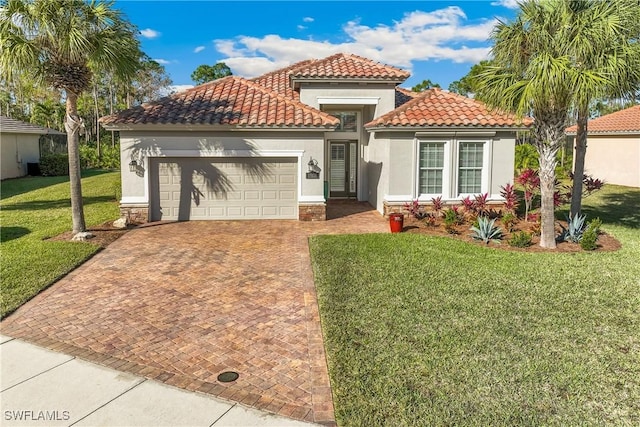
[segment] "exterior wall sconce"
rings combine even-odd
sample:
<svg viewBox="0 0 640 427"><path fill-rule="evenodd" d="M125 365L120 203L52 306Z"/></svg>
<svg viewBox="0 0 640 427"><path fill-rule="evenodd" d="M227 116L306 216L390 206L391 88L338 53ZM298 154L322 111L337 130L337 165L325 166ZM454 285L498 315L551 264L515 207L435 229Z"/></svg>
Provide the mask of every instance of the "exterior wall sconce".
<svg viewBox="0 0 640 427"><path fill-rule="evenodd" d="M308 165L308 171L306 174L306 178L309 179L319 179L320 172L321 170L318 166L318 162L312 158L310 158L310 159L307 165Z"/></svg>
<svg viewBox="0 0 640 427"><path fill-rule="evenodd" d="M136 160L131 160L131 162L129 164L129 168L130 172L137 172L138 168L138 165Z"/></svg>

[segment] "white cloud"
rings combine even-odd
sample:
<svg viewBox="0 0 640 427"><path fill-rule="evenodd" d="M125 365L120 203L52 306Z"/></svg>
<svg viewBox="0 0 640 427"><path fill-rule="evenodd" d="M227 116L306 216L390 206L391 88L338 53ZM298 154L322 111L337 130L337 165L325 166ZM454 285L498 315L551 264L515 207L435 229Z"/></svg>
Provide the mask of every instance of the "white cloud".
<svg viewBox="0 0 640 427"><path fill-rule="evenodd" d="M492 7L493 6L502 6L511 9L516 9L519 7L518 2L520 0L498 0L491 2Z"/></svg>
<svg viewBox="0 0 640 427"><path fill-rule="evenodd" d="M310 22L314 22L314 18L310 17L304 17L303 20L303 22L310 23Z"/></svg>
<svg viewBox="0 0 640 427"><path fill-rule="evenodd" d="M301 31L307 29L307 27L302 25L297 25L297 29Z"/></svg>
<svg viewBox="0 0 640 427"><path fill-rule="evenodd" d="M171 61L170 60L166 60L161 58L154 58L153 60L158 63L162 65L167 65L171 63Z"/></svg>
<svg viewBox="0 0 640 427"><path fill-rule="evenodd" d="M194 53L198 53L204 50L205 50L205 46L199 46L194 49Z"/></svg>
<svg viewBox="0 0 640 427"><path fill-rule="evenodd" d="M158 37L162 34L161 33L155 30L148 28L146 29L140 30L140 34L144 37L149 39L153 39Z"/></svg>
<svg viewBox="0 0 640 427"><path fill-rule="evenodd" d="M490 49L488 39L497 21L493 19L470 23L461 7L453 6L429 12L417 11L406 13L401 20L375 26L364 25L358 21L351 21L344 24L342 37L344 41L339 43L293 38L285 38L272 34L259 37L239 36L233 39L214 40L215 49L228 57L222 60L233 70L234 74L246 77L253 77L304 59L325 57L340 52L350 52L375 60L411 70L413 61L448 60L459 63L475 63L488 58Z"/></svg>

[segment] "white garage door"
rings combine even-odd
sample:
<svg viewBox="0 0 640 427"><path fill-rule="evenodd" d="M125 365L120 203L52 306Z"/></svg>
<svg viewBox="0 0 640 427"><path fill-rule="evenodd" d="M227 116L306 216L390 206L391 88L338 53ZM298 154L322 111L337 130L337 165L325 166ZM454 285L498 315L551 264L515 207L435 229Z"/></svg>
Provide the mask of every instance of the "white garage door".
<svg viewBox="0 0 640 427"><path fill-rule="evenodd" d="M205 220L228 219L298 219L297 192L297 178L298 170L296 158L163 158L151 160L151 176L152 198L151 202L152 220Z"/></svg>

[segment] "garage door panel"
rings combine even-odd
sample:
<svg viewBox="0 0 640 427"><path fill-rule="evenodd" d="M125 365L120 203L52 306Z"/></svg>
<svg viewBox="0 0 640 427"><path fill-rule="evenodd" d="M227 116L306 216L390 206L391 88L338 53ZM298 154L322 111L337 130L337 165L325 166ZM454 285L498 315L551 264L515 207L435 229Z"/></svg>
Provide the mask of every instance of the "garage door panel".
<svg viewBox="0 0 640 427"><path fill-rule="evenodd" d="M157 173L156 188L152 189L156 202L152 202L153 210L152 218L169 220L182 219L248 219L271 218L296 219L298 214L297 201L297 159L293 158L262 159L230 158L216 159L190 158L178 159L155 159L155 169ZM209 187L210 177L203 176L203 171L209 171L214 179L212 184L214 188ZM185 201L180 199L192 200L190 206L180 206ZM188 182L182 183L183 169L185 176L189 177Z"/></svg>

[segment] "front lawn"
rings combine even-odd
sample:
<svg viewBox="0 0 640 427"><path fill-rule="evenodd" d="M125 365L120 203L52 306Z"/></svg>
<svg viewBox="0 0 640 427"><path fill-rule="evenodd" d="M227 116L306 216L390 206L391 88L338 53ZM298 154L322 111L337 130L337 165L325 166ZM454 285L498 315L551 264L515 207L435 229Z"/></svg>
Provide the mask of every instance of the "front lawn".
<svg viewBox="0 0 640 427"><path fill-rule="evenodd" d="M2 261L0 269L2 281L1 296L1 315L4 317L60 277L67 273L98 250L99 246L93 244L62 241L47 241L42 239L55 236L71 229L71 215L68 177L29 177L2 181L2 198L0 202L1 242ZM117 218L119 214L115 195L115 191L119 178L119 172L86 171L82 180L86 222L88 226L99 224Z"/></svg>
<svg viewBox="0 0 640 427"><path fill-rule="evenodd" d="M409 425L640 425L640 210L640 191L610 186L585 200L587 217L601 216L605 230L620 240L623 247L617 252L547 253L510 252L447 238L404 233L399 234L320 236L311 238L311 249L338 424L342 426Z"/></svg>

